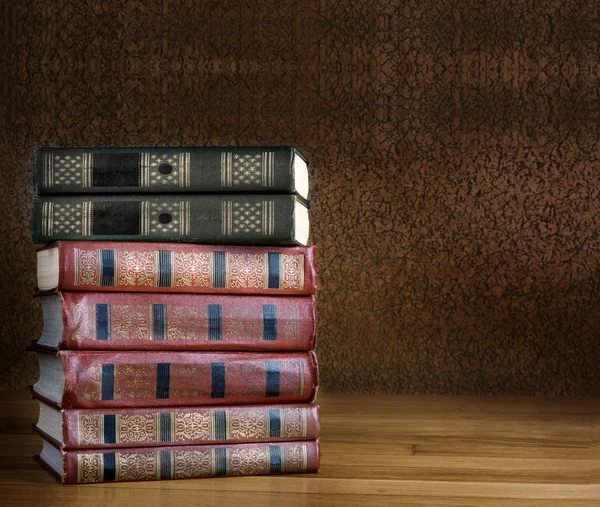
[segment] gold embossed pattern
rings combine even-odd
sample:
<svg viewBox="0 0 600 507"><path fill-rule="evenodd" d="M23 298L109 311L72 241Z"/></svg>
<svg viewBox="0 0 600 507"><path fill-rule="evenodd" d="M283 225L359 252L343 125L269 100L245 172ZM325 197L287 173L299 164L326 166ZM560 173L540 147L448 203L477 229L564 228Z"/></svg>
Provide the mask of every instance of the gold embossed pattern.
<svg viewBox="0 0 600 507"><path fill-rule="evenodd" d="M101 444L103 441L103 417L98 414L80 414L78 417L78 443L81 445L92 445Z"/></svg>
<svg viewBox="0 0 600 507"><path fill-rule="evenodd" d="M192 449L174 446L166 450L124 449L114 452L114 476L107 480L127 481L169 479L199 478L219 475L236 476L265 475L271 473L300 473L308 470L308 453L306 444L286 443L277 446L254 444L216 448ZM108 458L102 454L81 452L77 454L77 483L100 482L105 479L105 462ZM280 453L275 471L271 467L271 452L275 447Z"/></svg>
<svg viewBox="0 0 600 507"><path fill-rule="evenodd" d="M307 436L307 410L303 408L277 408L279 433L275 437L270 433L270 407L178 410L168 413L158 411L149 413L115 414L115 440L121 447L140 444L154 445L165 441L172 441L179 444L229 440L234 441L251 441L289 439L302 439ZM76 418L77 430L77 442L84 446L104 446L104 414L96 413L79 413ZM170 440L161 437L160 413L167 417L168 428L172 428ZM225 430L219 435L215 424L215 413L223 414Z"/></svg>
<svg viewBox="0 0 600 507"><path fill-rule="evenodd" d="M92 483L101 482L103 478L104 465L103 454L99 453L86 453L77 455L77 470L78 472L77 483Z"/></svg>

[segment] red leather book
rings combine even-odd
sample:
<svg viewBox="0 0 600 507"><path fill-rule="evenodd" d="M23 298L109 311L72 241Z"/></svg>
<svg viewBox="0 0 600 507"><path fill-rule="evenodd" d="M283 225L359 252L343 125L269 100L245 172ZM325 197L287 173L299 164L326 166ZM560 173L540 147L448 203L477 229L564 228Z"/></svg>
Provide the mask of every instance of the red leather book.
<svg viewBox="0 0 600 507"><path fill-rule="evenodd" d="M314 294L316 290L316 277L314 259L314 247L286 247L207 245L172 243L116 242L71 242L62 241L38 251L38 288L42 291L60 290L85 291L259 294L272 295L305 295Z"/></svg>
<svg viewBox="0 0 600 507"><path fill-rule="evenodd" d="M168 407L157 409L147 408L95 409L77 409L61 410L39 401L40 413L38 421L34 428L41 436L61 449L99 449L125 447L148 447L170 445L194 445L311 440L317 440L320 434L319 417L319 406L312 404L228 406L218 407Z"/></svg>
<svg viewBox="0 0 600 507"><path fill-rule="evenodd" d="M61 292L41 297L44 314L44 331L37 345L53 349L96 350L192 350L285 351L307 351L314 349L316 332L314 300L312 296L290 296L286 297L183 294L85 292Z"/></svg>
<svg viewBox="0 0 600 507"><path fill-rule="evenodd" d="M133 481L202 478L225 476L245 476L318 472L320 464L320 453L318 441L285 442L223 445L179 446L141 448L122 448L111 450L75 450L61 451L44 439L42 453L35 458L63 484L76 484L121 481Z"/></svg>
<svg viewBox="0 0 600 507"><path fill-rule="evenodd" d="M142 352L50 351L38 350L40 377L33 389L35 395L43 401L65 408L159 407L175 406L298 403L308 403L314 400L318 385L318 367L314 352L261 353L205 352Z"/></svg>

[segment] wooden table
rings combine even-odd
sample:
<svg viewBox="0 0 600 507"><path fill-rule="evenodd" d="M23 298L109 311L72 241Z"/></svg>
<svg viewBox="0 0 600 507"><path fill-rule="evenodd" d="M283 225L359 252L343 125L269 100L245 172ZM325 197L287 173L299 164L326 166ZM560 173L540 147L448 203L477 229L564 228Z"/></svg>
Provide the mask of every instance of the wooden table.
<svg viewBox="0 0 600 507"><path fill-rule="evenodd" d="M0 393L0 505L41 506L99 505L122 506L283 506L420 506L519 507L527 505L599 507L600 503L600 400L596 398L537 398L414 396L364 396L321 394L318 400L322 410L322 460L320 474L309 475L128 483L113 483L79 486L60 486L31 459L41 448L39 438L30 432L31 423L37 418L37 405L24 393Z"/></svg>

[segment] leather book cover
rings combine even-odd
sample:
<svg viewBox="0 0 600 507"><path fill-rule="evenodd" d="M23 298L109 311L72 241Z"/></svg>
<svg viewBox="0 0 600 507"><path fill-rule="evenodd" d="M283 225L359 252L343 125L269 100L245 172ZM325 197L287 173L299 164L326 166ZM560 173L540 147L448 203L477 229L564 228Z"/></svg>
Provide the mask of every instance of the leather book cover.
<svg viewBox="0 0 600 507"><path fill-rule="evenodd" d="M174 243L96 242L69 242L57 242L58 248L59 290L71 291L157 292L286 295L309 295L316 293L315 247L226 246Z"/></svg>
<svg viewBox="0 0 600 507"><path fill-rule="evenodd" d="M34 392L44 398L47 386L43 373L45 367L56 376L55 365L48 356L54 355L61 361L64 374L64 389L55 404L63 408L163 407L174 406L293 403L310 403L315 399L319 381L317 360L313 352L264 353L260 352L124 352L72 351L49 352L45 350L37 350L40 357L40 380L34 387Z"/></svg>
<svg viewBox="0 0 600 507"><path fill-rule="evenodd" d="M297 442L258 443L243 444L190 446L172 446L148 448L121 448L109 451L99 450L67 450L62 453L62 474L57 472L44 458L44 451L37 459L56 476L60 475L60 482L64 484L77 484L107 482L181 479L302 473L317 473L320 466L320 451L318 441L301 441Z"/></svg>
<svg viewBox="0 0 600 507"><path fill-rule="evenodd" d="M259 351L309 351L315 347L316 327L315 304L313 296L276 297L256 295L223 295L90 292L61 292L41 297L45 323L44 333L38 344L43 345L47 341L46 334L59 333L62 323L62 334L57 349L84 350L108 350Z"/></svg>
<svg viewBox="0 0 600 507"><path fill-rule="evenodd" d="M306 202L294 195L278 194L246 194L118 195L106 195L36 196L33 201L31 226L33 242L47 243L62 240L141 241L166 241L200 243L233 244L306 245L309 237L309 216Z"/></svg>
<svg viewBox="0 0 600 507"><path fill-rule="evenodd" d="M116 148L39 148L34 155L34 177L36 192L40 195L61 194L170 193L271 192L298 193L307 199L308 193L308 162L300 151L293 147L277 146L272 147L152 147Z"/></svg>
<svg viewBox="0 0 600 507"><path fill-rule="evenodd" d="M320 436L319 407L313 404L296 404L292 405L263 405L204 407L167 407L159 409L145 408L97 409L77 409L59 410L50 406L44 406L48 410L58 411L62 420L62 443L49 435L49 430L39 423L33 428L46 439L63 449L115 448L120 447L145 447L171 445L197 445L235 443L251 443L281 441L317 440Z"/></svg>

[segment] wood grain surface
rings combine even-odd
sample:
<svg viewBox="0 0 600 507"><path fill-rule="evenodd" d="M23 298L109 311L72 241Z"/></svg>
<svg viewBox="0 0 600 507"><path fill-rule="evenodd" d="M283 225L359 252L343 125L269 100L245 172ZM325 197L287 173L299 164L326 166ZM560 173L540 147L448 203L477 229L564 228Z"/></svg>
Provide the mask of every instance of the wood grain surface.
<svg viewBox="0 0 600 507"><path fill-rule="evenodd" d="M311 160L312 242L317 245L319 341L322 385L345 392L433 394L524 394L600 395L600 236L597 231L600 213L600 60L597 0L494 0L256 0L146 0L6 0L1 3L1 165L0 275L3 285L0 303L0 389L25 389L37 376L35 360L22 349L42 332L41 310L31 297L35 257L28 228L31 193L28 164L35 146L109 146L293 144L301 148Z"/></svg>
<svg viewBox="0 0 600 507"><path fill-rule="evenodd" d="M594 398L399 396L321 395L322 450L321 471L317 474L290 476L99 484L79 486L61 486L31 458L41 449L41 439L29 431L37 416L37 406L26 393L0 393L0 497L3 506L43 505L61 507L66 505L147 506L201 504L205 506L238 505L259 506L284 504L291 506L370 506L503 507L542 506L590 507L600 505L600 399Z"/></svg>

